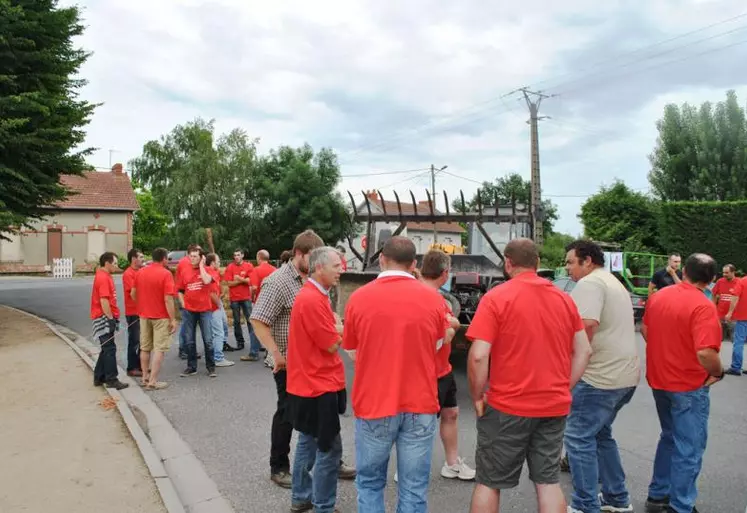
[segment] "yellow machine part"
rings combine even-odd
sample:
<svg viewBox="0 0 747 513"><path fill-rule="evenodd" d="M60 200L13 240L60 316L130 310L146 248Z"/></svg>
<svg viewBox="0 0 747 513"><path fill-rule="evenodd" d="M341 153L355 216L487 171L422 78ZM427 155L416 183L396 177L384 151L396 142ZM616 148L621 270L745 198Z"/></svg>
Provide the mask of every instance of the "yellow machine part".
<svg viewBox="0 0 747 513"><path fill-rule="evenodd" d="M444 244L438 243L436 244L432 244L429 246L429 250L434 249L438 249L448 254L465 254L465 249L463 246Z"/></svg>

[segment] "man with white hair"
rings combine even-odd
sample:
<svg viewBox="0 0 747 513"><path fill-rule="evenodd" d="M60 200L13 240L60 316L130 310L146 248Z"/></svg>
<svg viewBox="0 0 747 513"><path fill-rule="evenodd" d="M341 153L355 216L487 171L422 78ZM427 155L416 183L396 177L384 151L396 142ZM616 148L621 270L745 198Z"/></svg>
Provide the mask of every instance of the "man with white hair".
<svg viewBox="0 0 747 513"><path fill-rule="evenodd" d="M339 417L346 409L346 398L344 366L338 351L342 341L342 326L337 324L329 299L329 290L338 283L342 271L340 256L334 248L325 246L311 251L309 259L309 277L296 296L291 313L287 354L287 403L288 417L298 434L292 477L292 512L314 510L321 513L333 512L336 503L338 470L342 452L341 429Z"/></svg>

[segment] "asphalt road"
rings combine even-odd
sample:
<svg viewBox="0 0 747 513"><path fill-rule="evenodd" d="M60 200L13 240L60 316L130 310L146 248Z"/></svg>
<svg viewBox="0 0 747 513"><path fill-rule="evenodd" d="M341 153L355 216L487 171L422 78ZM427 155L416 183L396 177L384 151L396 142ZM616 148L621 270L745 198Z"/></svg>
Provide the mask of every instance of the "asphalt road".
<svg viewBox="0 0 747 513"><path fill-rule="evenodd" d="M198 377L184 379L177 376L185 364L178 359L176 342L165 361L161 378L172 383L168 389L151 395L200 459L225 496L240 513L259 512L287 512L291 494L269 482L269 431L276 398L271 373L260 363L239 362L237 353L228 353L229 358L238 361L234 367L218 369L220 377L211 380L205 373L201 359ZM747 382L746 377L727 379L713 388L708 447L699 483L698 509L702 512L743 513L747 504ZM64 281L42 278L0 278L0 302L40 315L86 336L90 336L89 309L91 278L83 278ZM615 425L615 434L622 452L628 484L636 511L642 512L659 430L651 392L643 381L630 404L623 409ZM435 445L429 501L431 512L467 512L473 484L446 480L438 474L444 458L439 440ZM460 420L460 453L474 466L475 434L475 417L467 394L464 358L456 355L453 359L459 388L459 402L463 409ZM525 472L521 485L503 495L501 511L536 512L534 492ZM344 460L354 464L353 419L348 413L343 422ZM343 512L355 511L355 488L353 482L341 482L338 504ZM391 480L387 490L388 511L394 511L397 487ZM126 335L122 332L117 339L119 358L124 356ZM725 342L722 353L723 361L729 362L731 345ZM563 485L569 497L568 476L563 475ZM352 368L347 361L348 382L352 376ZM390 466L390 477L394 472L394 457ZM121 299L121 279L116 279Z"/></svg>

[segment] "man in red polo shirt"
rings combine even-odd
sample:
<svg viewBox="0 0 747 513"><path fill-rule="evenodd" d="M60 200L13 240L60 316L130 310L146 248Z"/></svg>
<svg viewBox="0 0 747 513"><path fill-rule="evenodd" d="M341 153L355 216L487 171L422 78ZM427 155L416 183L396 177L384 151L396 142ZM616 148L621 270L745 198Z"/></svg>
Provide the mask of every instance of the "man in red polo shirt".
<svg viewBox="0 0 747 513"><path fill-rule="evenodd" d="M175 284L179 283L181 275L185 272L191 272L192 264L189 257L189 253L196 250L201 252L201 247L196 244L189 244L187 250L187 254L179 262L175 271L174 280ZM184 310L181 304L178 300L178 292L175 285L174 290L175 300L176 300L180 309L180 313L182 320L179 332L179 357L184 360L187 360L186 343L186 332L185 323L183 322L184 314ZM196 357L201 358L200 353Z"/></svg>
<svg viewBox="0 0 747 513"><path fill-rule="evenodd" d="M128 340L127 363L127 375L133 377L137 377L141 376L139 351L140 345L140 326L137 303L132 295L132 291L134 287L136 276L143 264L144 260L143 252L133 248L129 251L127 256L129 264L122 277L124 293L125 312L127 325Z"/></svg>
<svg viewBox="0 0 747 513"><path fill-rule="evenodd" d="M734 328L732 342L732 355L730 368L726 370L726 374L733 376L740 376L747 373L743 369L744 347L747 337L747 277L741 279L737 278L733 281L738 281L733 290L733 295L730 302L730 309L725 316L725 320L734 322Z"/></svg>
<svg viewBox="0 0 747 513"><path fill-rule="evenodd" d="M237 350L245 348L245 341L242 329L241 318L242 312L246 322L250 340L249 354L240 360L247 361L258 361L260 345L258 340L249 321L252 309L252 293L251 276L255 268L251 263L244 261L244 251L236 248L233 255L234 261L226 267L224 278L229 288L229 297L233 320L234 334L237 344ZM233 352L234 348L226 343L224 350Z"/></svg>
<svg viewBox="0 0 747 513"><path fill-rule="evenodd" d="M171 272L166 268L168 251L164 248L156 248L152 255L153 263L137 273L135 285L132 292L138 303L141 331L140 351L141 367L143 372L142 383L146 390L160 390L168 387L167 383L158 380L165 353L170 349L173 334L176 329L174 298L175 289L174 282Z"/></svg>
<svg viewBox="0 0 747 513"><path fill-rule="evenodd" d="M451 304L444 298L443 303L450 326L445 337L444 344L437 354L437 366L438 392L440 412L440 433L445 452L446 460L441 469L441 476L449 479L474 480L476 471L469 467L459 455L458 450L458 417L457 388L450 360L452 346L451 341L460 325L458 320L452 315ZM424 284L438 291L445 285L450 276L451 262L449 255L440 250L435 249L429 251L424 255L420 273Z"/></svg>
<svg viewBox="0 0 747 513"><path fill-rule="evenodd" d="M478 432L476 456L477 484L473 493L471 513L495 512L499 511L500 491L518 486L524 460L528 463L530 479L535 483L540 513L566 511L567 504L559 483L559 468L565 425L571 404L571 390L580 379L591 356L591 349L581 317L571 297L537 274L539 255L536 245L530 239L514 239L505 247L505 272L511 279L483 296L466 336L473 341L468 358L468 379L478 418Z"/></svg>
<svg viewBox="0 0 747 513"><path fill-rule="evenodd" d="M212 277L208 272L205 263L205 256L202 251L196 249L188 252L192 268L181 273L176 285L183 310L182 322L185 326L187 358L187 367L181 376L185 377L194 376L197 372L196 331L198 323L205 350L205 364L210 377L216 377L212 339L212 311L213 303L211 298L212 286L211 288Z"/></svg>
<svg viewBox="0 0 747 513"><path fill-rule="evenodd" d="M212 319L211 323L213 338L214 358L216 367L228 367L232 366L236 363L225 358L224 349L227 344L228 334L228 323L222 297L223 290L221 285L220 266L220 257L216 254L212 253L207 255L206 260L206 267L213 279L211 284L212 288L211 296L212 306Z"/></svg>
<svg viewBox="0 0 747 513"><path fill-rule="evenodd" d="M358 508L359 512L384 511L384 492L391 449L397 443L398 511L427 512L427 494L433 445L439 408L437 388L437 350L441 347L448 324L441 295L417 280L413 275L416 263L416 248L411 240L395 235L384 244L379 260L382 271L376 279L353 292L347 303L344 318L343 348L355 352L355 374L352 398L355 417Z"/></svg>
<svg viewBox="0 0 747 513"><path fill-rule="evenodd" d="M314 510L321 513L332 513L336 502L338 471L342 454L339 415L345 412L346 402L344 365L338 351L342 341L329 299L329 290L339 282L341 262L337 251L329 246L312 250L309 259L309 278L296 296L291 313L286 369L289 417L295 430L299 432L292 475L292 511Z"/></svg>
<svg viewBox="0 0 747 513"><path fill-rule="evenodd" d="M686 260L682 282L659 291L648 301L641 331L646 343L647 379L652 390L662 431L656 452L646 507L647 513L659 512L690 513L695 511L697 492L696 482L701 469L706 446L710 403L709 386L723 378L724 372L719 354L722 338L722 334L716 308L703 292L716 274L717 267L712 257L702 254L693 254Z"/></svg>
<svg viewBox="0 0 747 513"><path fill-rule="evenodd" d="M254 269L251 275L250 279L253 292L253 297L255 303L258 298L262 287L262 282L277 269L269 263L270 255L267 250L263 249L257 252L256 257L258 265Z"/></svg>
<svg viewBox="0 0 747 513"><path fill-rule="evenodd" d="M736 267L732 264L728 264L723 267L722 271L723 277L717 281L712 290L712 297L714 304L716 304L718 313L722 323L722 329L726 340L732 339L735 323L732 318L739 297L742 289L742 280L736 277Z"/></svg>
<svg viewBox="0 0 747 513"><path fill-rule="evenodd" d="M116 358L116 352L115 335L119 328L119 321L120 311L117 303L116 290L111 274L117 269L117 255L112 252L104 252L99 259L99 267L96 272L92 288L90 314L92 321L93 338L99 342L101 349L97 359L94 371L94 386L104 385L108 388L123 389L129 385L118 380L118 370Z"/></svg>

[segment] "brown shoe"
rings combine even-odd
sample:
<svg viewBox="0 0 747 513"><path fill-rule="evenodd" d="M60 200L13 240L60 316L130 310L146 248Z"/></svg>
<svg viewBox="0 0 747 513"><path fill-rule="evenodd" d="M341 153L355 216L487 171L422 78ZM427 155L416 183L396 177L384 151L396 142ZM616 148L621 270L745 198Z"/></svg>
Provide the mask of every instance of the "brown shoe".
<svg viewBox="0 0 747 513"><path fill-rule="evenodd" d="M131 377L141 377L143 374L141 370L139 369L135 369L127 371L127 375Z"/></svg>
<svg viewBox="0 0 747 513"><path fill-rule="evenodd" d="M302 502L304 503L292 504L290 509L291 513L302 513L307 511L311 511L313 508L313 504L310 502Z"/></svg>
<svg viewBox="0 0 747 513"><path fill-rule="evenodd" d="M290 474L286 471L281 471L271 475L271 480L276 484L281 487L290 489L292 486L292 479Z"/></svg>
<svg viewBox="0 0 747 513"><path fill-rule="evenodd" d="M253 362L260 360L258 356L250 355L244 355L240 357L241 362L242 361L246 361Z"/></svg>
<svg viewBox="0 0 747 513"><path fill-rule="evenodd" d="M346 480L352 480L356 478L357 473L356 468L346 464L342 460L340 463L338 475L339 479Z"/></svg>

